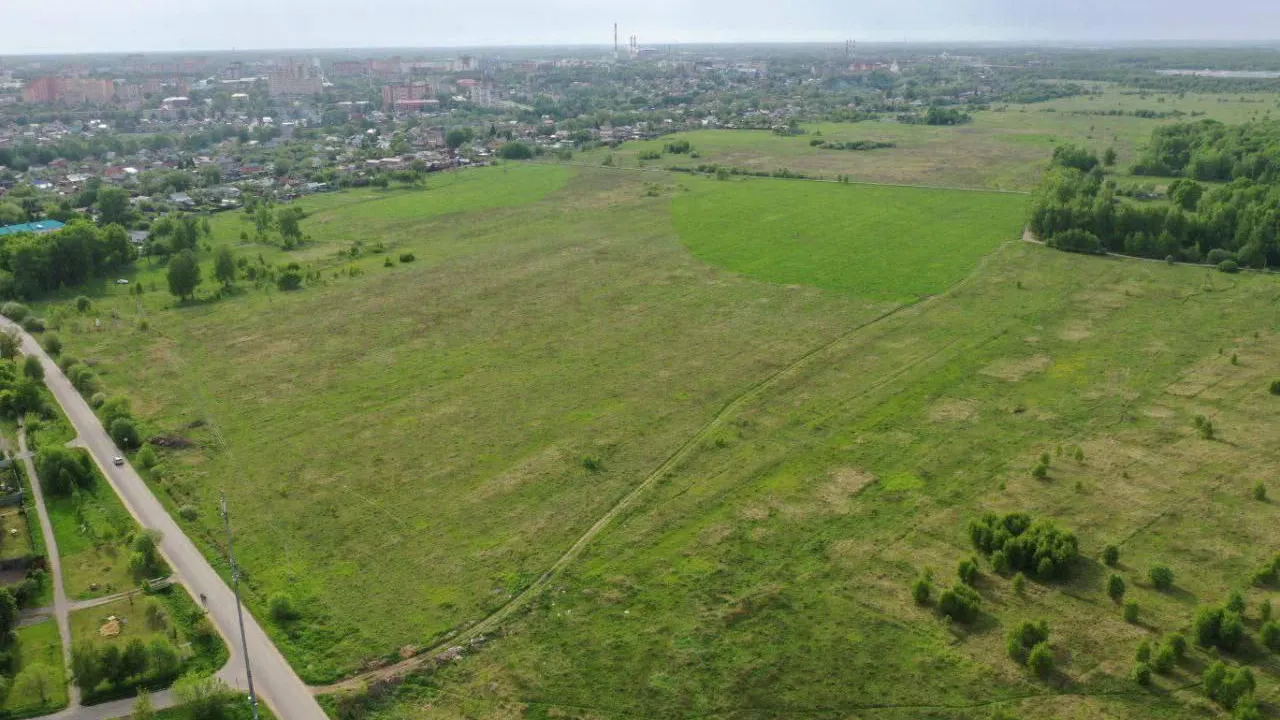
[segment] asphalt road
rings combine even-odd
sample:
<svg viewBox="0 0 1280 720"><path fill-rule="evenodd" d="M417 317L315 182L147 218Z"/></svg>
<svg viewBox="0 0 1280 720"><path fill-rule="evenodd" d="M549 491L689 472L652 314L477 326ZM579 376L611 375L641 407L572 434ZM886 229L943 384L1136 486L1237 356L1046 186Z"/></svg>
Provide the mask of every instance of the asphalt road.
<svg viewBox="0 0 1280 720"><path fill-rule="evenodd" d="M230 662L217 674L233 687L247 689L246 667L237 620L236 605L232 591L172 519L129 463L119 467L113 465L112 458L121 455L88 404L33 338L8 319L0 316L0 329L14 329L20 333L23 354L39 358L45 369L45 381L79 435L76 444L87 449L126 507L143 527L158 530L163 534L159 549L179 580L195 598L205 595L210 619L230 649ZM281 720L327 720L327 716L317 703L309 689L294 672L247 609L244 614L245 636L252 665L253 680L257 694Z"/></svg>

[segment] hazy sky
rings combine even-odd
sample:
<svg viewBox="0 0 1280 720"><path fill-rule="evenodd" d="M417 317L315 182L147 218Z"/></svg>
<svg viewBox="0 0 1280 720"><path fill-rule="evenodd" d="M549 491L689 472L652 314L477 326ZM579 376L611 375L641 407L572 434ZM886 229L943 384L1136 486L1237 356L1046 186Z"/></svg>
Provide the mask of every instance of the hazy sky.
<svg viewBox="0 0 1280 720"><path fill-rule="evenodd" d="M0 0L1 54L119 51L167 51L276 48L412 47L516 44L606 44L611 42L612 23L619 22L622 36L637 35L642 43L684 42L844 40L880 41L1271 40L1280 37L1280 3L1275 0L1219 0L1210 3L1175 0L619 0L604 2L580 0L125 0Z"/></svg>

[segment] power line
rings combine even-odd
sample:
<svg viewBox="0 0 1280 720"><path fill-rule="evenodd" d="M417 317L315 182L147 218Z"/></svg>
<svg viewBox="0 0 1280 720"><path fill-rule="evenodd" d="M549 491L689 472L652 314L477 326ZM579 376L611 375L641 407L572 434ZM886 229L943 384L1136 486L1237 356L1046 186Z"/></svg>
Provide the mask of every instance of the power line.
<svg viewBox="0 0 1280 720"><path fill-rule="evenodd" d="M239 591L239 570L234 558L232 543L232 537L229 522L229 513L225 492L221 492L220 509L227 537L227 554L231 567L238 622L242 641L242 648L245 664L246 678L253 720L259 720L257 698L254 690L246 635L244 627L242 606Z"/></svg>

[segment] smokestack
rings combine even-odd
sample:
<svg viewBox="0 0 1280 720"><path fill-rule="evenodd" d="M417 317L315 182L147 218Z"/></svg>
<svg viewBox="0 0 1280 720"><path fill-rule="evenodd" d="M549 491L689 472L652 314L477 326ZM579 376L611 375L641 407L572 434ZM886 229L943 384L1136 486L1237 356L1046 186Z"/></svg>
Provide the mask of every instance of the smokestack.
<svg viewBox="0 0 1280 720"><path fill-rule="evenodd" d="M616 57L618 51L618 26L616 22L614 25L614 52Z"/></svg>

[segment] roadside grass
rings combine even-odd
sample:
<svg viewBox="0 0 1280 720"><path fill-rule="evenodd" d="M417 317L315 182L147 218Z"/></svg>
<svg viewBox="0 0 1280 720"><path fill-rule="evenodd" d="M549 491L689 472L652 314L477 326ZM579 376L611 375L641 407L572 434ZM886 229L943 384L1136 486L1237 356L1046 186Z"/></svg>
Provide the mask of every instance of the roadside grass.
<svg viewBox="0 0 1280 720"><path fill-rule="evenodd" d="M191 448L161 451L162 472L152 484L171 509L190 506L195 520L179 520L216 565L225 570L223 533L216 510L219 489L227 491L247 601L257 616L268 620L267 601L275 592L289 595L301 618L267 625L277 643L307 681L326 682L408 646L425 646L498 607L532 580L668 453L752 382L892 305L808 288L761 283L707 266L687 253L671 226L669 196L686 191L669 182L652 198L638 178L594 171L579 175L551 197L528 205L429 219L396 234L397 251L413 251L418 261L390 269L369 258L367 274L327 281L295 293L246 291L219 302L173 308L167 298L101 298L94 308L110 330L96 332L89 317L64 323L65 351L93 362L108 393L128 395L146 433L186 438ZM323 207L302 223L315 236ZM313 200L347 204L341 194Z"/></svg>
<svg viewBox="0 0 1280 720"><path fill-rule="evenodd" d="M673 224L696 258L751 277L782 284L803 284L891 302L905 302L940 292L972 271L978 260L1002 242L1020 237L1026 198L1008 194L857 185L817 185L781 180L751 178L727 182L698 180L692 192L677 196L672 203Z"/></svg>
<svg viewBox="0 0 1280 720"><path fill-rule="evenodd" d="M31 536L26 517L19 506L0 509L0 561L27 556L32 552Z"/></svg>
<svg viewBox="0 0 1280 720"><path fill-rule="evenodd" d="M68 598L80 600L109 595L133 588L144 578L136 577L129 567L130 550L128 544L139 528L105 480L99 477L89 489L80 491L74 496L46 497L46 504L62 560L65 588Z"/></svg>
<svg viewBox="0 0 1280 720"><path fill-rule="evenodd" d="M46 697L43 702L37 692L19 687L12 688L3 699L3 711L11 717L27 717L55 712L67 706L68 700L66 674L58 630L55 622L51 619L20 628L15 631L16 639L12 652L14 678L25 669L38 664L48 669L50 682Z"/></svg>

